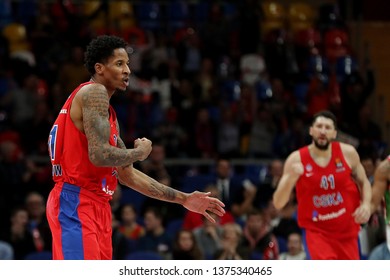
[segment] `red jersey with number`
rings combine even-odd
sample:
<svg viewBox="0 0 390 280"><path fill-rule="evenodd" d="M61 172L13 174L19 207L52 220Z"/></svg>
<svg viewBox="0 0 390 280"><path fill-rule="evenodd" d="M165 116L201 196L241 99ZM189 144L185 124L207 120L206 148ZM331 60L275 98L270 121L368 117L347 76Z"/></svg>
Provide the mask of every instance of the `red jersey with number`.
<svg viewBox="0 0 390 280"><path fill-rule="evenodd" d="M65 182L87 190L94 193L100 197L110 200L117 186L117 171L116 167L97 167L90 161L88 153L88 144L87 139L84 133L80 132L71 119L70 114L70 110L73 99L79 90L84 86L93 82L88 82L80 85L73 91L62 108L50 132L48 143L49 153L52 165L52 176L55 183L58 184ZM116 115L114 110L110 105L109 110L109 120L111 129L109 142L112 146L116 146L118 134L116 123Z"/></svg>
<svg viewBox="0 0 390 280"><path fill-rule="evenodd" d="M318 166L311 156L307 145L299 150L302 163L304 167L304 172L298 180L296 184L296 192L298 203L298 223L300 227L309 230L325 233L329 237L343 238L356 237L360 228L360 224L356 224L352 215L355 210L360 204L360 194L357 185L352 177L352 172L343 155L339 142L331 142L332 152L331 159L326 167Z"/></svg>

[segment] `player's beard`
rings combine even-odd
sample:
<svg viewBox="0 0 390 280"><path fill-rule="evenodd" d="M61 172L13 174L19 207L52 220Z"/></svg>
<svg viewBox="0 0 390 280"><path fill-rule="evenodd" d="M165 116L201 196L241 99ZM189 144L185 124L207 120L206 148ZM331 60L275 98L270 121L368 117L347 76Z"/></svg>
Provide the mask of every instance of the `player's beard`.
<svg viewBox="0 0 390 280"><path fill-rule="evenodd" d="M314 144L316 147L317 148L320 150L327 150L331 141L327 140L324 144L319 143L318 139L312 139L314 140Z"/></svg>

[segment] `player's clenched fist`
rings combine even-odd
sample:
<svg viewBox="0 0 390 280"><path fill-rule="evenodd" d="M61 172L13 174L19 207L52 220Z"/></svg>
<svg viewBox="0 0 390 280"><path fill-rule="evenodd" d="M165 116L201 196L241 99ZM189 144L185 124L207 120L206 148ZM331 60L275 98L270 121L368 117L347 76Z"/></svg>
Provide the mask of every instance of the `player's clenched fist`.
<svg viewBox="0 0 390 280"><path fill-rule="evenodd" d="M148 139L144 137L145 138L139 138L134 141L134 147L138 154L137 153L138 160L142 161L146 159L149 155L152 150L152 142Z"/></svg>

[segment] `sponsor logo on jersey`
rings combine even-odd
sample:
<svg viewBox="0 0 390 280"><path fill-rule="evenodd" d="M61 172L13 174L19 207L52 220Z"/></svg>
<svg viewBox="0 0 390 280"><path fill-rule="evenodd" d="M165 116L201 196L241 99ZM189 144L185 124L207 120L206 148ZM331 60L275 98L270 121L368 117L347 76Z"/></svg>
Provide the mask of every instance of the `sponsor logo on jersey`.
<svg viewBox="0 0 390 280"><path fill-rule="evenodd" d="M312 213L312 220L315 222L333 220L331 219L335 219L346 213L346 208L343 208L335 212L325 213L327 214L319 214L315 209Z"/></svg>

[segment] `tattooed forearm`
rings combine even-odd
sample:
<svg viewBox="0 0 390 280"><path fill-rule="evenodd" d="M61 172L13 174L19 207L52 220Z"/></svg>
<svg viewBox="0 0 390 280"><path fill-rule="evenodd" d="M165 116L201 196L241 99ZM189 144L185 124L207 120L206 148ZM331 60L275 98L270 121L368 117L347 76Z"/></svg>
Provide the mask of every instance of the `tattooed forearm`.
<svg viewBox="0 0 390 280"><path fill-rule="evenodd" d="M149 187L148 190L151 196L158 199L163 199L169 201L175 201L176 197L176 192L172 188L165 186L153 179L152 179Z"/></svg>

